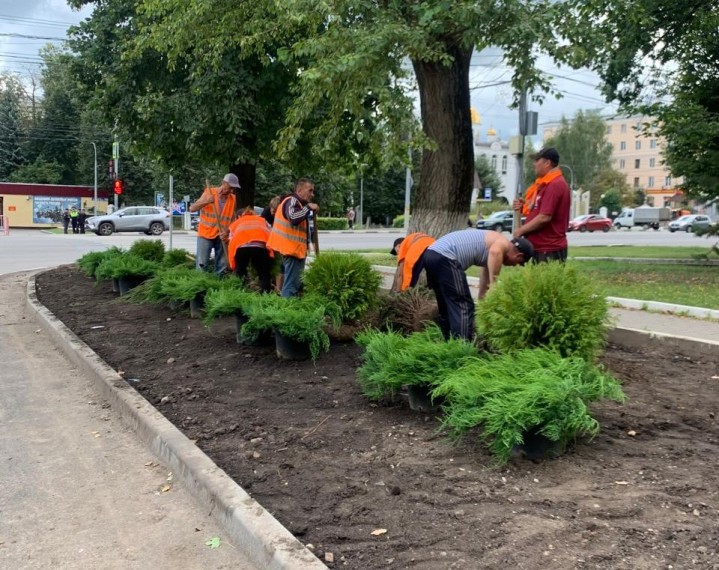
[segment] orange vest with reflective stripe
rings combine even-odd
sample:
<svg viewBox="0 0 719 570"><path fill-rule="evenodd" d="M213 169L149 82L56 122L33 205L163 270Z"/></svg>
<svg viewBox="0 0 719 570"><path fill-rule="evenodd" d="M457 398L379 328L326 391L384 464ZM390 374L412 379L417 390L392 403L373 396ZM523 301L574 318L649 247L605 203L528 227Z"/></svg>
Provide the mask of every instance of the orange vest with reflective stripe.
<svg viewBox="0 0 719 570"><path fill-rule="evenodd" d="M198 226L198 236L207 239L215 239L219 234L215 212L219 213L220 221L220 225L223 230L228 229L234 217L235 209L235 197L232 193L227 196L222 212L219 210L218 189L213 187L210 190L214 198L215 203L206 205L200 210L200 214Z"/></svg>
<svg viewBox="0 0 719 570"><path fill-rule="evenodd" d="M228 247L229 266L233 271L235 268L235 254L237 249L250 242L261 242L265 244L269 238L270 230L265 219L260 216L253 213L249 213L241 216L232 223L230 227L230 241ZM270 251L271 256L274 254Z"/></svg>
<svg viewBox="0 0 719 570"><path fill-rule="evenodd" d="M404 260L402 275L402 281L400 285L400 291L406 290L410 285L414 266L427 248L436 241L435 238L423 233L418 232L407 235L401 244L398 253L398 264Z"/></svg>
<svg viewBox="0 0 719 570"><path fill-rule="evenodd" d="M309 236L307 219L303 220L297 225L292 225L285 216L284 209L285 202L293 197L292 195L284 199L278 207L275 213L275 217L270 237L267 243L267 247L284 255L303 259L307 257L308 236Z"/></svg>

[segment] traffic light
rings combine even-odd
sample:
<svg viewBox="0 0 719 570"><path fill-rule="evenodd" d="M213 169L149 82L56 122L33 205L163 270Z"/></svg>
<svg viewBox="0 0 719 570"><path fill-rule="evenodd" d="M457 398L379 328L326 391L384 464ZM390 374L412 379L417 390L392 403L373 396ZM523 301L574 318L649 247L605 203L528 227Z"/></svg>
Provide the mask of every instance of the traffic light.
<svg viewBox="0 0 719 570"><path fill-rule="evenodd" d="M121 179L118 179L114 181L114 193L117 195L121 195L123 192L123 183Z"/></svg>

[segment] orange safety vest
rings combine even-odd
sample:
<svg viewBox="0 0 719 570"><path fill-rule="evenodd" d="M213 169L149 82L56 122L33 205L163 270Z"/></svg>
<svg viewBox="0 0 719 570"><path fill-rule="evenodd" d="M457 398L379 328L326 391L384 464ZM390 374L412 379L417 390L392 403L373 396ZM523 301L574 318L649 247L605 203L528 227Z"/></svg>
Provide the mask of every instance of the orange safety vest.
<svg viewBox="0 0 719 570"><path fill-rule="evenodd" d="M231 237L228 247L229 266L233 271L235 268L235 254L238 248L251 242L262 242L265 246L270 234L270 229L265 219L260 216L253 213L248 213L241 216L234 221L229 228ZM274 256L271 250L269 255Z"/></svg>
<svg viewBox="0 0 719 570"><path fill-rule="evenodd" d="M293 197L291 194L280 203L275 213L275 217L271 233L267 243L267 248L278 252L283 255L304 259L307 255L309 234L308 223L307 219L301 221L298 225L294 225L285 217L284 206L285 202Z"/></svg>
<svg viewBox="0 0 719 570"><path fill-rule="evenodd" d="M215 239L219 234L217 222L216 212L219 213L219 224L223 230L228 228L234 218L235 208L235 197L232 193L227 196L223 209L219 211L218 189L214 187L209 189L214 198L215 203L206 205L200 210L200 214L198 226L198 236L207 239Z"/></svg>
<svg viewBox="0 0 719 570"><path fill-rule="evenodd" d="M527 216L534 205L538 191L540 187L547 184L562 175L560 168L555 168L542 177L536 179L534 183L526 190L524 202L522 209L522 215Z"/></svg>
<svg viewBox="0 0 719 570"><path fill-rule="evenodd" d="M408 234L401 244L398 253L398 264L404 260L402 275L402 281L400 285L400 292L408 289L411 283L413 268L427 248L436 241L435 238L420 232Z"/></svg>

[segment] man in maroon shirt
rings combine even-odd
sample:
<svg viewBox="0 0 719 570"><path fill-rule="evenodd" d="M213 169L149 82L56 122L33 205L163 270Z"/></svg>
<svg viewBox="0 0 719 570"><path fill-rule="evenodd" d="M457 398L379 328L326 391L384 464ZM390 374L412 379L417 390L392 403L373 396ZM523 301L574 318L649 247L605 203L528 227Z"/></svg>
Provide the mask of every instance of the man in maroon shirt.
<svg viewBox="0 0 719 570"><path fill-rule="evenodd" d="M535 182L536 192L531 198L530 208L524 224L514 232L514 238L525 237L533 244L535 251L533 259L534 263L555 260L563 262L567 259L567 231L570 213L570 190L559 169L559 155L556 149L550 147L542 149L531 157L534 161L534 168L537 178ZM518 199L513 202L514 210L521 210L524 202Z"/></svg>

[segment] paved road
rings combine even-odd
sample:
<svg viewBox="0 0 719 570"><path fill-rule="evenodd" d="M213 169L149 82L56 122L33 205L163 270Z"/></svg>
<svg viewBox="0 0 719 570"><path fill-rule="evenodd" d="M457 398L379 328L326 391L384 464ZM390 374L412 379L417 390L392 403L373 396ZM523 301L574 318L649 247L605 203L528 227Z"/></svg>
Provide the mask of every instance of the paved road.
<svg viewBox="0 0 719 570"><path fill-rule="evenodd" d="M225 569L241 570L256 569L230 542L212 519L170 475L97 395L95 386L67 361L42 334L37 334L38 327L25 304L27 273L0 277L0 487L0 568L11 570L181 570ZM220 537L220 548L210 549L205 543L213 537Z"/></svg>
<svg viewBox="0 0 719 570"><path fill-rule="evenodd" d="M92 234L77 235L53 234L36 230L13 230L9 236L0 236L0 275L14 272L55 266L72 262L88 251L100 250L115 245L127 248L136 240L149 238L142 234L117 234L102 238ZM569 233L570 245L663 245L708 247L714 241L684 233L672 233L665 231L622 230L605 233ZM393 240L404 234L399 230L381 230L375 231L319 232L321 250L332 249L340 250L357 249L384 249L390 251ZM173 233L173 247L186 249L194 254L196 241L194 232ZM166 232L160 239L169 247L170 236Z"/></svg>

